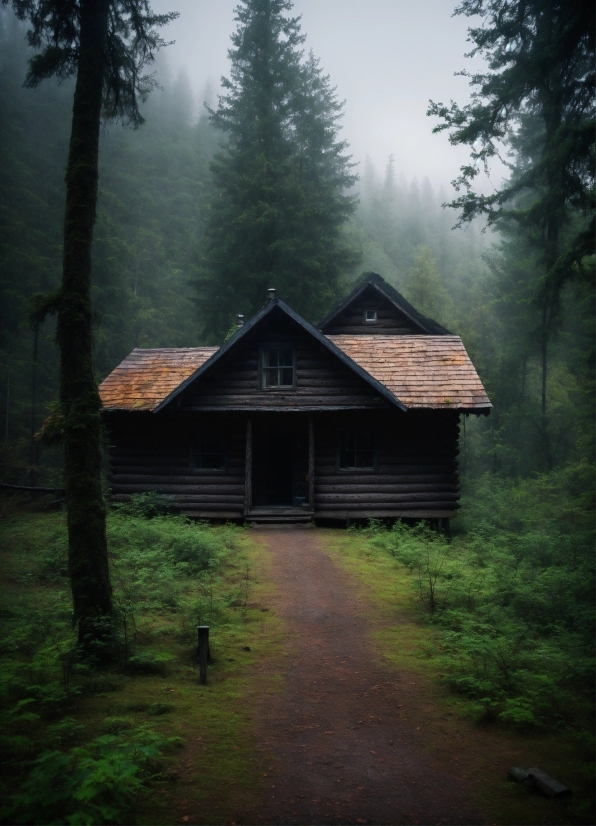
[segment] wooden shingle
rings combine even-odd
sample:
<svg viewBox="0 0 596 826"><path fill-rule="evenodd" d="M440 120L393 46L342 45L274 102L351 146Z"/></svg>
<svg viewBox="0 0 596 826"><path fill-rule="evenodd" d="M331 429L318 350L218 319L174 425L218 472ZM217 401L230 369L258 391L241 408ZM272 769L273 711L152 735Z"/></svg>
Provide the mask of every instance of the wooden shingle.
<svg viewBox="0 0 596 826"><path fill-rule="evenodd" d="M465 349L460 337L448 335L434 336L353 335L329 335L329 339L349 357L387 388L409 408L488 409L492 406L478 375Z"/></svg>
<svg viewBox="0 0 596 826"><path fill-rule="evenodd" d="M135 349L107 377L100 385L99 390L103 408L107 410L128 410L151 411L197 369L209 359L218 349L217 347L193 348Z"/></svg>

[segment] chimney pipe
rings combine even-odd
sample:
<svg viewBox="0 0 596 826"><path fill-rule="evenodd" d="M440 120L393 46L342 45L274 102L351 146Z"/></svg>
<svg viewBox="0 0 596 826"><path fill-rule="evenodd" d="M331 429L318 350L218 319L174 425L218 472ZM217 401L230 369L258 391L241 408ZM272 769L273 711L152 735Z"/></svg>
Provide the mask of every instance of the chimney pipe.
<svg viewBox="0 0 596 826"><path fill-rule="evenodd" d="M268 300L271 301L275 299L276 297L276 289L272 287L268 289Z"/></svg>
<svg viewBox="0 0 596 826"><path fill-rule="evenodd" d="M244 315L242 314L238 314L237 317L237 326L240 327L244 325Z"/></svg>

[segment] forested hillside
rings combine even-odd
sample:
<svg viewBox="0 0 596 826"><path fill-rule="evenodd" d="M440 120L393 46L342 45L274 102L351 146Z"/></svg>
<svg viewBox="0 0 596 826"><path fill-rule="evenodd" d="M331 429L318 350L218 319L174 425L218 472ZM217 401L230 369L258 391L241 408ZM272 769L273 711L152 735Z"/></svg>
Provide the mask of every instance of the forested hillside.
<svg viewBox="0 0 596 826"><path fill-rule="evenodd" d="M549 360L548 387L548 434L540 424L539 326L532 298L533 251L518 233L487 231L479 218L465 228L452 230L457 215L441 206L451 195L428 181L409 180L390 157L384 170L375 170L368 159L359 171L359 208L345 230L347 245L361 253L361 263L343 274L342 291L364 270L378 271L421 310L462 336L494 403L489 420L467 422L462 455L464 472L475 476L486 471L519 478L570 464L585 467L592 455L593 282L589 265L565 285ZM194 286L199 268L199 252L214 185L208 164L224 138L210 126L206 112L196 119L197 107L186 76L172 77L163 63L158 66L160 85L142 109L147 122L135 131L111 123L102 132L100 152L100 190L93 256L96 366L100 380L134 347L193 346L202 343L203 322ZM28 319L31 297L59 285L64 175L72 94L71 82L48 81L38 91L22 87L29 54L19 24L6 12L2 19L0 110L0 256L2 300L0 375L5 453L4 480L19 481L30 465L40 465L40 479L44 477L44 455L55 466L59 454L31 441L56 398L58 364L51 318L39 326L38 337Z"/></svg>

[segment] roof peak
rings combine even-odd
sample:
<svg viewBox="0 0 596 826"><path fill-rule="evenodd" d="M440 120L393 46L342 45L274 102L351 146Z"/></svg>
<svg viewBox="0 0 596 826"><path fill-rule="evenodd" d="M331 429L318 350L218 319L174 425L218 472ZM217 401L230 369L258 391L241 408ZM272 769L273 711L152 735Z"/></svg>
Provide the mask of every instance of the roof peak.
<svg viewBox="0 0 596 826"><path fill-rule="evenodd" d="M450 331L443 327L434 320L424 316L409 303L402 294L379 274L371 271L362 273L361 277L348 296L338 303L332 311L317 325L320 330L324 332L326 327L335 319L356 299L370 286L371 286L387 299L423 332L429 335L451 335Z"/></svg>

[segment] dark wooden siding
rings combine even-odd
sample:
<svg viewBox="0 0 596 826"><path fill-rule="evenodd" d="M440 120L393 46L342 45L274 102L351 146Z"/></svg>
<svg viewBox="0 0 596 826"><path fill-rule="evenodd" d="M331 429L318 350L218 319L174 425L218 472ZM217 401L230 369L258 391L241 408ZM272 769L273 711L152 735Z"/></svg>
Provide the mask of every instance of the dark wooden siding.
<svg viewBox="0 0 596 826"><path fill-rule="evenodd" d="M200 378L185 392L181 405L183 409L200 411L217 409L238 410L324 410L352 408L375 408L388 407L389 403L368 384L326 350L304 334L288 331L287 323L277 330L273 324L248 343L241 353L235 352L228 363L219 363L213 373ZM276 344L294 348L296 359L296 387L259 389L259 347Z"/></svg>
<svg viewBox="0 0 596 826"><path fill-rule="evenodd" d="M397 412L390 414L353 414L340 417L320 416L315 421L315 514L319 517L353 518L375 516L448 517L458 509L459 490L457 464L459 424L457 414L452 411L412 411L401 413ZM372 427L376 437L377 453L377 470L369 472L342 471L337 468L337 433L339 427L347 424L353 427Z"/></svg>
<svg viewBox="0 0 596 826"><path fill-rule="evenodd" d="M325 335L350 334L380 334L411 335L424 333L420 326L414 323L388 300L375 292L367 290L344 310L337 318L324 327ZM365 323L364 318L365 308L377 308L377 323Z"/></svg>
<svg viewBox="0 0 596 826"><path fill-rule="evenodd" d="M314 477L315 517L345 519L391 516L433 518L453 516L458 508L459 490L457 467L459 417L455 411L396 411L329 412L314 414L315 473ZM110 484L114 501L123 501L132 493L154 491L173 496L180 509L196 516L229 518L242 517L244 512L246 414L180 413L162 416L145 413L112 413L107 416L111 447L110 451L111 469ZM369 472L342 471L337 468L338 432L344 427L372 429L376 436L377 468ZM193 435L203 429L224 434L227 444L227 466L224 472L192 471L190 452ZM266 425L268 417L252 414L255 432ZM297 416L296 421L306 433L307 421ZM293 419L294 414L277 414ZM259 460L255 452L252 463Z"/></svg>
<svg viewBox="0 0 596 826"><path fill-rule="evenodd" d="M242 517L244 507L245 459L245 422L237 417L223 416L194 416L181 413L163 416L146 413L111 413L107 418L109 433L111 474L109 478L113 501L125 501L131 494L153 491L172 496L181 509L201 515L228 517ZM223 434L227 445L227 465L224 471L194 471L191 464L191 448L194 436L202 430Z"/></svg>

